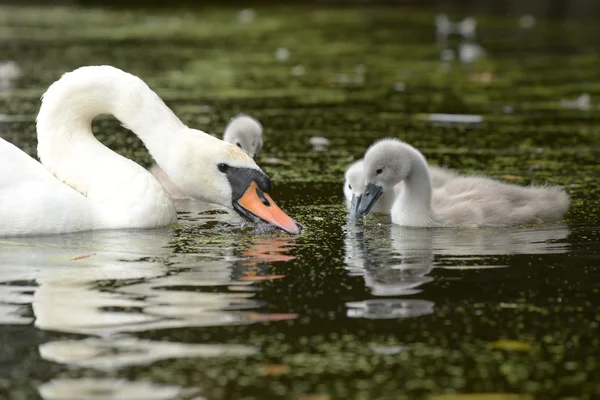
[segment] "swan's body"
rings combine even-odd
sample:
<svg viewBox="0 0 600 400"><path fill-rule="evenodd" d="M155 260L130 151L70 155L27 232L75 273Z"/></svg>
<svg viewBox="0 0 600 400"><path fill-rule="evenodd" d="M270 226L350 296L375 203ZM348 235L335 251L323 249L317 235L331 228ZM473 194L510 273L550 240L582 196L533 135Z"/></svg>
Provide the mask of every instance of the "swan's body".
<svg viewBox="0 0 600 400"><path fill-rule="evenodd" d="M401 189L393 204L391 211L392 222L402 226L435 227L440 226L459 227L505 226L553 221L563 218L569 207L569 197L562 188L555 186L521 186L508 184L487 178L461 176L450 180L438 188L433 188L427 163L423 155L413 147L396 139L384 139L374 144L366 151L364 169L366 184L358 214L365 215L370 211L370 207L385 188L389 189L401 182Z"/></svg>
<svg viewBox="0 0 600 400"><path fill-rule="evenodd" d="M362 159L351 164L346 171L345 175L344 192L347 206L352 216L356 215L356 208L364 190L365 185L364 162ZM392 206L396 197L400 192L402 184L398 183L393 188L383 187L382 194L371 209L370 212L374 213L387 214L391 212ZM442 187L445 183L459 176L457 172L443 167L430 166L429 169L433 188Z"/></svg>
<svg viewBox="0 0 600 400"><path fill-rule="evenodd" d="M263 144L262 135L262 125L255 119L245 114L241 114L231 119L224 131L223 140L233 144L242 149L245 153L254 158L262 148ZM156 177L166 190L169 195L174 199L178 199L189 198L169 177L159 166L155 164L150 168L150 172Z"/></svg>
<svg viewBox="0 0 600 400"><path fill-rule="evenodd" d="M112 114L141 138L150 153L182 190L194 198L236 209L241 214L249 218L248 209L256 206L254 199L260 191L269 192L271 182L250 157L236 147L200 131L187 128L146 84L137 77L109 66L81 68L66 74L51 86L44 95L37 121L39 163L8 142L0 139L0 236L47 234L99 229L154 228L168 225L176 221L176 212L171 200L160 183L142 167L110 150L94 137L91 130L91 122L98 114ZM266 220L271 209L261 211L259 206L252 214Z"/></svg>

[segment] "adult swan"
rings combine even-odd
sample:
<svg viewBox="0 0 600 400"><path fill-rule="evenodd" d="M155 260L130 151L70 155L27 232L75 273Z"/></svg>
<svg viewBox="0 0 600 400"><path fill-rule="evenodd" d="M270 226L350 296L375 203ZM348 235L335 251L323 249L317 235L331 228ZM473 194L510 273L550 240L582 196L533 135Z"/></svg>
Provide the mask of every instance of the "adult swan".
<svg viewBox="0 0 600 400"><path fill-rule="evenodd" d="M176 221L176 212L171 200L159 182L146 170L132 161L117 154L99 142L92 134L91 122L98 114L112 114L126 127L140 137L152 156L178 187L193 198L234 209L243 217L252 221L263 220L291 233L298 233L300 228L296 222L279 209L269 196L272 185L268 177L247 154L237 147L198 130L188 128L141 79L111 66L89 66L65 74L42 96L42 104L37 119L38 153L42 165L10 143L0 139L0 236L51 234L100 229L155 228L169 225Z"/></svg>

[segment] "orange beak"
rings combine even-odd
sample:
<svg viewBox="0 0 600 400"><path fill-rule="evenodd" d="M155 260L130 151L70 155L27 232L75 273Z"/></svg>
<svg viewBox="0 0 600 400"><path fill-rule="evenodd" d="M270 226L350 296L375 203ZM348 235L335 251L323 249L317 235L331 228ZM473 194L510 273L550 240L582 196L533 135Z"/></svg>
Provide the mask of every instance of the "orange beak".
<svg viewBox="0 0 600 400"><path fill-rule="evenodd" d="M245 216L250 219L259 219L271 224L291 234L299 234L301 226L281 210L275 203L270 196L259 189L256 182L252 182L238 201L234 203L234 208Z"/></svg>

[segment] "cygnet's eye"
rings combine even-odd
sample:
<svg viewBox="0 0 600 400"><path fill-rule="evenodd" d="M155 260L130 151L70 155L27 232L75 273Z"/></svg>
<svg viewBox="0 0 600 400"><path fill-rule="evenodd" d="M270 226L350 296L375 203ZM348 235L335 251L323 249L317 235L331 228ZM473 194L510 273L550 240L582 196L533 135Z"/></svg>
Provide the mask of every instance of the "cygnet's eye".
<svg viewBox="0 0 600 400"><path fill-rule="evenodd" d="M217 166L219 170L220 171L224 173L229 169L229 167L228 165L224 163L221 163L217 165Z"/></svg>
<svg viewBox="0 0 600 400"><path fill-rule="evenodd" d="M377 175L381 174L383 170L382 168L378 169L377 168L376 173Z"/></svg>
<svg viewBox="0 0 600 400"><path fill-rule="evenodd" d="M348 187L351 191L352 190L352 186L349 184L348 183Z"/></svg>
<svg viewBox="0 0 600 400"><path fill-rule="evenodd" d="M241 144L238 142L235 144L240 148L242 148Z"/></svg>

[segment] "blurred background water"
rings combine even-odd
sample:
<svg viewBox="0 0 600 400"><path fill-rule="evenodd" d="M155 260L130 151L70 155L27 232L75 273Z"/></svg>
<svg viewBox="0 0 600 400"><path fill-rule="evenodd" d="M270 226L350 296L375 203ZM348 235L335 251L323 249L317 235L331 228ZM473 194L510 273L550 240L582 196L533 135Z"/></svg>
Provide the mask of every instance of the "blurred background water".
<svg viewBox="0 0 600 400"><path fill-rule="evenodd" d="M35 157L35 120L41 93L63 73L85 64L111 64L143 78L186 124L220 136L229 118L243 111L262 121L266 146L257 161L275 182L274 197L280 206L308 228L298 237L256 231L233 214L186 200L178 201L180 224L157 231L114 231L0 240L0 399L291 399L306 400L432 398L441 399L585 399L600 398L599 281L599 157L600 33L600 3L593 1L325 1L297 4L130 1L124 2L15 2L0 7L0 135ZM376 138L396 136L420 148L431 163L470 173L481 173L510 182L565 185L574 202L565 222L507 229L439 230L408 229L390 225L389 218L379 217L348 224L342 193L343 172ZM103 144L147 167L153 162L139 140L108 116L95 120L93 129Z"/></svg>

